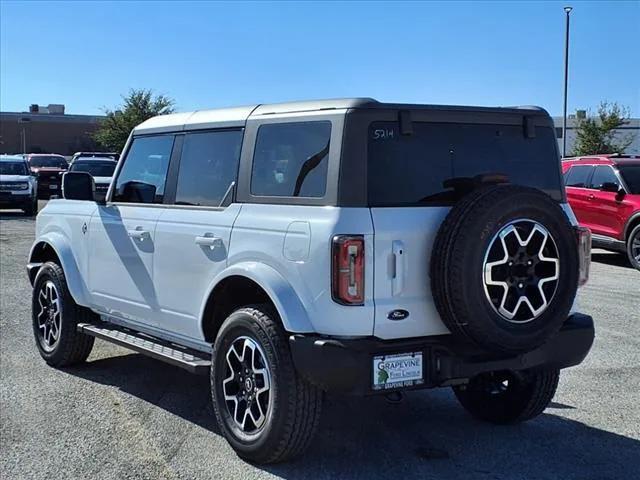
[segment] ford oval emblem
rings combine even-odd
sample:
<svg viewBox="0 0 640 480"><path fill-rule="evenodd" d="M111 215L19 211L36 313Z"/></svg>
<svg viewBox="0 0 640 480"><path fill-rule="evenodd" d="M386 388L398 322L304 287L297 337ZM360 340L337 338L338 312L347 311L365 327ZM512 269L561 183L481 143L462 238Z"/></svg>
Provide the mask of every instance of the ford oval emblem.
<svg viewBox="0 0 640 480"><path fill-rule="evenodd" d="M409 311L402 309L397 309L390 312L389 313L387 318L390 320L394 321L398 321L406 319L409 315Z"/></svg>

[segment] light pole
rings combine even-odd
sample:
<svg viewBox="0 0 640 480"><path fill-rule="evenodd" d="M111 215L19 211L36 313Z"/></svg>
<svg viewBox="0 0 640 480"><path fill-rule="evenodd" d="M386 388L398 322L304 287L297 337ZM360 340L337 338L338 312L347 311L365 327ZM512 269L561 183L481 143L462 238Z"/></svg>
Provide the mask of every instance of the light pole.
<svg viewBox="0 0 640 480"><path fill-rule="evenodd" d="M565 43L564 70L564 96L563 119L563 130L562 128L563 143L562 156L566 157L567 127L567 109L568 87L568 73L569 51L569 42L570 20L570 14L572 10L572 6L566 6L564 9L566 16Z"/></svg>

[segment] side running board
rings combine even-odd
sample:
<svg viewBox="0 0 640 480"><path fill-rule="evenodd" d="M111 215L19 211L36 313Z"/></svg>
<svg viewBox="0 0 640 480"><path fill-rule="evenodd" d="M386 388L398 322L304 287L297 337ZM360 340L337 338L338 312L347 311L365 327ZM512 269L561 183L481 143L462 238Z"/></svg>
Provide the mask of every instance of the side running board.
<svg viewBox="0 0 640 480"><path fill-rule="evenodd" d="M107 324L100 325L85 323L80 323L77 327L78 331L126 348L179 367L196 374L208 374L211 364L210 355L180 346L137 332Z"/></svg>

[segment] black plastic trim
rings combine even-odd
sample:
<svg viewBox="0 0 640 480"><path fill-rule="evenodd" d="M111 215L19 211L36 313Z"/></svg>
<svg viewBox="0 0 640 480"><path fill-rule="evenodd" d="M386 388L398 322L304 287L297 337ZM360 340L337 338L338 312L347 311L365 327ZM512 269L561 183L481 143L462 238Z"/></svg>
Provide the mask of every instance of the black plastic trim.
<svg viewBox="0 0 640 480"><path fill-rule="evenodd" d="M544 345L532 351L515 356L501 356L485 352L472 345L460 343L451 335L446 335L400 340L385 341L372 337L357 339L343 339L301 334L294 334L289 337L292 356L298 372L310 382L324 390L356 395L366 395L389 392L390 390L375 391L371 388L372 378L372 356L377 355L422 351L424 360L424 384L403 389L435 388L463 382L479 373L504 370L518 371L536 368L566 368L581 363L591 348L594 338L594 320L588 315L576 313L568 318L559 332Z"/></svg>

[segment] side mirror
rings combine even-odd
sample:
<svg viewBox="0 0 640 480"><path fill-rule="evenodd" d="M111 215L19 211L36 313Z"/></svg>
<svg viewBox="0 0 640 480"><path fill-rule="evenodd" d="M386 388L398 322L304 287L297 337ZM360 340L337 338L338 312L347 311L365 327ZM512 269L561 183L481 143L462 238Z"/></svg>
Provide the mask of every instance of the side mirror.
<svg viewBox="0 0 640 480"><path fill-rule="evenodd" d="M62 190L63 198L71 200L94 200L95 184L92 176L86 172L65 172L62 177Z"/></svg>
<svg viewBox="0 0 640 480"><path fill-rule="evenodd" d="M155 185L150 184L138 181L130 181L122 184L119 200L124 202L145 203L153 203L156 195L156 189Z"/></svg>
<svg viewBox="0 0 640 480"><path fill-rule="evenodd" d="M606 182L602 184L600 188L602 191L614 193L618 193L620 189L620 187L617 183L611 182Z"/></svg>

